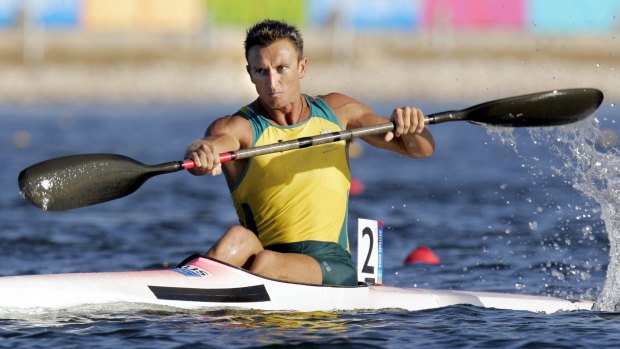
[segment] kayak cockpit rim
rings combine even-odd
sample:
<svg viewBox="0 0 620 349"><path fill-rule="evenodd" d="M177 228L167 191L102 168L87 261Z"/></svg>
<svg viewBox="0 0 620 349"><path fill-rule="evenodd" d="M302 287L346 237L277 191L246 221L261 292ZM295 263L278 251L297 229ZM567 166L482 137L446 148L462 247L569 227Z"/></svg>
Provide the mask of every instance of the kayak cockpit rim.
<svg viewBox="0 0 620 349"><path fill-rule="evenodd" d="M200 258L209 260L219 264L221 264L233 269L249 274L262 279L276 282L289 284L294 285L298 285L319 287L342 288L362 288L371 286L370 284L362 282L358 282L358 285L332 285L322 284L322 285L282 280L263 276L252 272L246 269L240 268L230 264L211 257L209 257L199 253L195 253L186 258L177 265L175 269L178 269L188 265L193 261Z"/></svg>

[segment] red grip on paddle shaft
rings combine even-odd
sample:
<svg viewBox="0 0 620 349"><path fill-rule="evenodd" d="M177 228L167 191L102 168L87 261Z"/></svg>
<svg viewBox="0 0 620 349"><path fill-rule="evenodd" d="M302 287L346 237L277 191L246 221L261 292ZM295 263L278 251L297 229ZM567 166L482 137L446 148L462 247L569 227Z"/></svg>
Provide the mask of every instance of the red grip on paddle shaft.
<svg viewBox="0 0 620 349"><path fill-rule="evenodd" d="M220 163L224 163L229 162L235 160L236 157L236 153L234 152L228 152L226 153L220 153L219 155L220 159Z"/></svg>
<svg viewBox="0 0 620 349"><path fill-rule="evenodd" d="M220 163L224 163L229 162L235 160L236 155L235 152L230 152L226 153L223 153L219 154L220 159ZM181 165L184 170L188 170L192 169L196 167L196 165L194 161L190 159L186 159L181 162Z"/></svg>
<svg viewBox="0 0 620 349"><path fill-rule="evenodd" d="M190 159L186 159L182 161L182 168L186 170L192 169L196 166L194 161Z"/></svg>

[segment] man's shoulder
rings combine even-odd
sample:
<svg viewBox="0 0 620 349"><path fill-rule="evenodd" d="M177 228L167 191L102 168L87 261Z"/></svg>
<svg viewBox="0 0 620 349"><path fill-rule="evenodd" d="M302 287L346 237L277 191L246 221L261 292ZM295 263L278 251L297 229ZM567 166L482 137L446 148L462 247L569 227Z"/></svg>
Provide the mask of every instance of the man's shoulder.
<svg viewBox="0 0 620 349"><path fill-rule="evenodd" d="M332 92L327 94L320 96L329 107L333 109L338 109L348 105L361 104L360 102L349 96L342 93L336 92Z"/></svg>
<svg viewBox="0 0 620 349"><path fill-rule="evenodd" d="M247 132L252 133L251 126L247 118L239 114L228 115L222 116L214 120L209 127L209 133L213 134L220 133L225 133L230 134L241 135Z"/></svg>
<svg viewBox="0 0 620 349"><path fill-rule="evenodd" d="M339 92L330 92L330 93L323 95L317 96L319 97L327 103L330 104L337 104L340 102L351 98Z"/></svg>
<svg viewBox="0 0 620 349"><path fill-rule="evenodd" d="M349 114L355 111L364 109L364 104L357 100L344 94L336 92L334 92L321 96L325 103L338 115L344 113Z"/></svg>

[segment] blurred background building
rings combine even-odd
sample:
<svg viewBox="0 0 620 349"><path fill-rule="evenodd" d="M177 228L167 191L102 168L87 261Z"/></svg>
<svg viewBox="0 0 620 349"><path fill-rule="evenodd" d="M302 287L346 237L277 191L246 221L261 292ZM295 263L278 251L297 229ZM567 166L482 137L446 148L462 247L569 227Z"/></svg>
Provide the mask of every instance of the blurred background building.
<svg viewBox="0 0 620 349"><path fill-rule="evenodd" d="M57 99L63 97L58 88L75 89L73 99L123 100L122 93L112 94L105 89L126 86L123 81L112 81L112 75L122 79L123 71L143 76L159 75L143 81L152 84L169 79L172 87L186 85L187 91L169 99L197 100L213 93L209 86L200 84L196 79L175 82L173 76L184 74L213 78L208 69L227 69L227 61L243 68L242 42L245 28L264 18L284 19L299 26L305 33L308 54L325 78L317 79L316 85L341 81L334 88L353 89L351 80L336 79L336 70L352 65L367 76L369 67L376 67L378 78L402 77L404 70L421 73L409 77L438 81L427 88L404 84L415 95L429 97L448 81L461 84L453 98L466 98L476 90L496 90L503 85L479 86L491 76L503 75L507 80L514 67L523 79L522 69L534 69L530 80L540 80L540 88L555 86L548 79L574 84L580 82L573 76L581 74L584 83L616 90L619 85L615 64L619 61L620 45L616 37L620 32L620 0L260 0L0 0L0 74L0 100ZM127 99L156 99L167 88L145 85L124 94ZM586 72L567 65L567 60L590 67ZM86 84L82 86L77 82L85 79L98 79L99 87ZM383 64L386 59L397 61L393 72ZM250 96L252 91L245 88L235 99ZM601 74L588 79L584 74L593 69ZM229 86L218 86L234 90L241 80L235 79ZM536 76L536 72L548 72L556 66L556 74ZM536 89L537 84L531 82L518 89ZM442 70L434 75L422 74L435 69ZM355 91L365 96L374 94L369 91ZM82 77L77 77L75 67L80 67ZM398 96L398 91L386 91L390 96ZM514 84L504 87L509 93ZM482 72L486 68L495 72Z"/></svg>
<svg viewBox="0 0 620 349"><path fill-rule="evenodd" d="M260 1L240 0L11 0L1 0L0 5L0 29L13 30L27 20L47 30L98 31L134 31L193 32L203 31L208 26L244 26L267 17L284 19L302 26L323 26L339 16L346 29L355 30L380 30L393 29L405 31L419 32L440 27L456 30L485 30L509 29L541 34L608 33L618 31L619 0L584 1L580 0L266 0Z"/></svg>

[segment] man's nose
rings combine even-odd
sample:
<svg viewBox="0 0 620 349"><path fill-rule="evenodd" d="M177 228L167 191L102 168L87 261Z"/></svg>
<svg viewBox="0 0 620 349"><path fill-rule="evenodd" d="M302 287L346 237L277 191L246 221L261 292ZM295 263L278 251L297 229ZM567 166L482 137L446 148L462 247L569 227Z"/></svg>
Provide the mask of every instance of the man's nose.
<svg viewBox="0 0 620 349"><path fill-rule="evenodd" d="M269 87L274 88L277 86L278 82L278 77L275 71L270 71L268 74L268 81Z"/></svg>

